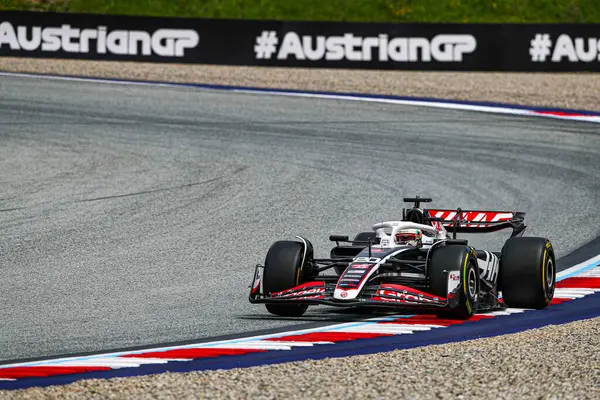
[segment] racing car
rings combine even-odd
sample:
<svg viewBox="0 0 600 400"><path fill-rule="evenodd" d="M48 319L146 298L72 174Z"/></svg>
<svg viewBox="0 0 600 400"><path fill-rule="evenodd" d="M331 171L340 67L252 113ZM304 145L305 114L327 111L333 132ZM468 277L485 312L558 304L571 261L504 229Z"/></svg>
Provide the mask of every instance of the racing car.
<svg viewBox="0 0 600 400"><path fill-rule="evenodd" d="M553 298L555 283L555 257L552 245L547 238L524 237L524 212L421 208L421 203L431 203L432 199L417 196L413 198L403 198L404 202L412 203L412 207L402 209L402 219L373 224L372 231L358 233L351 241L348 236L330 235L329 240L336 243L327 259L314 258L313 246L308 239L298 236L293 240L276 241L269 249L264 264L257 264L248 300L252 303L264 303L271 314L287 317L298 317L303 315L309 306L323 304L332 306L398 310L433 313L445 318L468 319L475 313L501 309L508 307L538 309L546 308ZM457 238L457 233L476 233L495 232L512 228L512 233L499 252L476 249L469 245L467 240Z"/></svg>

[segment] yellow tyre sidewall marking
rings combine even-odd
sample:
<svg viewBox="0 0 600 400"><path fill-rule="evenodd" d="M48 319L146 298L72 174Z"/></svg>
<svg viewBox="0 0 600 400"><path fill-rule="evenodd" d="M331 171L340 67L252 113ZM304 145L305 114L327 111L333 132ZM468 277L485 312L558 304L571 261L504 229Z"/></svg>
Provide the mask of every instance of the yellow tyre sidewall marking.
<svg viewBox="0 0 600 400"><path fill-rule="evenodd" d="M298 285L300 281L300 276L301 268L297 268L296 285Z"/></svg>

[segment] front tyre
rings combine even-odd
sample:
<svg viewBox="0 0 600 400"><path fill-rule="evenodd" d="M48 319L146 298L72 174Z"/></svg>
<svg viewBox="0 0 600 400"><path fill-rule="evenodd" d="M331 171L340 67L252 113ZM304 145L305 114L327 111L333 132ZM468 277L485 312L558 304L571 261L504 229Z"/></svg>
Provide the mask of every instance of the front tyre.
<svg viewBox="0 0 600 400"><path fill-rule="evenodd" d="M463 319L467 319L477 312L479 301L480 282L479 273L479 269L475 253L471 247L460 245L446 245L446 246L435 249L431 258L429 267L430 289L431 293L443 297L448 297L448 271L459 271L460 279L459 289L455 295L457 298L453 300L454 307L438 314L441 318Z"/></svg>
<svg viewBox="0 0 600 400"><path fill-rule="evenodd" d="M504 302L508 307L538 309L543 309L550 305L554 295L556 275L556 264L552 245L547 239L535 237L516 237L507 240L502 250L499 275L499 282Z"/></svg>
<svg viewBox="0 0 600 400"><path fill-rule="evenodd" d="M263 291L266 293L272 293L292 288L302 283L303 267L305 253L304 245L295 241L276 241L270 248L266 257L263 275ZM272 314L285 317L297 317L302 316L306 311L309 305L301 304L266 304L266 309Z"/></svg>

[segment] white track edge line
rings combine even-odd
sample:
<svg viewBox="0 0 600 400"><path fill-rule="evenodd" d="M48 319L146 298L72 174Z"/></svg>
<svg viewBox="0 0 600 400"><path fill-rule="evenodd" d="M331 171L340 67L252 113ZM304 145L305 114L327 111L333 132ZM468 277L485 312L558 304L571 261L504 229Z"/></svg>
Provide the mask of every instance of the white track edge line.
<svg viewBox="0 0 600 400"><path fill-rule="evenodd" d="M182 82L150 82L123 80L95 77L71 77L30 73L0 72L0 76L56 80L62 81L85 82L107 84L167 87L180 87L195 88L201 90L220 90L241 93L315 98L382 103L439 108L480 112L549 118L585 122L600 123L600 116L592 115L572 115L574 116L550 114L533 109L521 108L516 105L489 105L467 104L450 100L420 100L398 99L379 97L375 94L365 94L365 98L358 94L335 94L302 92L283 89L275 89L265 88L265 90L239 87L220 87L209 88L210 84Z"/></svg>

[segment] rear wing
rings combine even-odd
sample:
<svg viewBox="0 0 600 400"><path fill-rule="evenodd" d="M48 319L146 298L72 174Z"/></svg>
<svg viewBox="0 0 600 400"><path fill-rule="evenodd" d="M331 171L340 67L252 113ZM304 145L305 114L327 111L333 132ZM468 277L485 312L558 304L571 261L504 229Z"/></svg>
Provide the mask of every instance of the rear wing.
<svg viewBox="0 0 600 400"><path fill-rule="evenodd" d="M448 231L452 231L455 239L457 233L485 233L494 232L509 228L513 230L511 237L522 235L526 227L524 224L525 212L497 211L467 210L456 209L457 210L439 209L424 209L424 214L425 220L430 222L435 227L442 226Z"/></svg>

